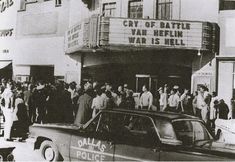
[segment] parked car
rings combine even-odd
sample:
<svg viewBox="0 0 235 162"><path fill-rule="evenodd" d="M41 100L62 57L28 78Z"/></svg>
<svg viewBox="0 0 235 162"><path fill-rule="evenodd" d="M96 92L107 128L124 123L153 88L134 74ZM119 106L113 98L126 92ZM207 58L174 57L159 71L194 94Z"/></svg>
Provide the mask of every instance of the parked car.
<svg viewBox="0 0 235 162"><path fill-rule="evenodd" d="M74 125L52 124L36 124L30 127L30 141L32 142L34 149L40 149L40 152L43 158L48 161L64 160L101 161L118 161L123 160L127 161L134 160L141 161L145 160L150 161L155 161L159 160L164 161L170 161L174 160L179 161L190 161L194 160L198 161L231 160L235 160L235 150L222 148L218 149L218 142L217 144L207 129L203 121L191 116L181 114L166 112L159 112L135 110L126 110L116 109L114 110L103 110L97 114L94 118L84 125L78 126Z"/></svg>
<svg viewBox="0 0 235 162"><path fill-rule="evenodd" d="M225 143L230 144L234 144L235 146L235 126L234 128L235 123L235 119L226 120L222 119L216 119L215 124L215 132L217 137L219 141Z"/></svg>
<svg viewBox="0 0 235 162"><path fill-rule="evenodd" d="M15 147L2 147L4 148L0 148L0 162L5 161L9 161L7 162L14 161L14 157L12 153L12 151L13 151Z"/></svg>

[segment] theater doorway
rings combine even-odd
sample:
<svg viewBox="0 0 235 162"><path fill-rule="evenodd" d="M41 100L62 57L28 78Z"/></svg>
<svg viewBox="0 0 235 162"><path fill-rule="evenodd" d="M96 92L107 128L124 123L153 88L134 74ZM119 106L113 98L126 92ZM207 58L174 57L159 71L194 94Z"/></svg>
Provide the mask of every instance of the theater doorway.
<svg viewBox="0 0 235 162"><path fill-rule="evenodd" d="M35 66L31 66L30 69L30 75L31 79L30 80L35 82L38 81L42 81L49 82L53 83L54 81L54 66L42 66L39 65Z"/></svg>

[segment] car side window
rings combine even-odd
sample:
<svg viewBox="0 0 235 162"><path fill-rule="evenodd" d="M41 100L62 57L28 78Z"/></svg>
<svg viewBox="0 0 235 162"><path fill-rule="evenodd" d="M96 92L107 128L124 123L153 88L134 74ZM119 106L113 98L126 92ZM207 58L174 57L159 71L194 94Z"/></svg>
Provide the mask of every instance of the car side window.
<svg viewBox="0 0 235 162"><path fill-rule="evenodd" d="M99 125L97 131L98 133L111 135L112 136L121 135L122 132L124 127L123 122L123 115L118 113L113 113L109 112L111 113L104 113L102 114L102 118L100 120Z"/></svg>
<svg viewBox="0 0 235 162"><path fill-rule="evenodd" d="M158 140L156 132L153 124L150 118L142 116L134 115L127 115L125 116L124 125L125 130L126 133L122 136L120 137L122 138L121 141L125 143L125 144L138 146L143 147L153 147L157 145Z"/></svg>
<svg viewBox="0 0 235 162"><path fill-rule="evenodd" d="M115 139L116 143L123 143L123 144L147 147L153 147L159 140L157 137L156 131L155 130L154 125L150 118L142 116L120 113L104 112L99 115L86 127L86 131L96 134L98 136Z"/></svg>
<svg viewBox="0 0 235 162"><path fill-rule="evenodd" d="M102 112L104 113L100 113L100 115L96 116L96 118L85 128L87 133L89 133L95 135L110 137L118 135L120 135L121 132L122 134L122 122L123 118L121 114L114 113L110 112Z"/></svg>
<svg viewBox="0 0 235 162"><path fill-rule="evenodd" d="M176 139L176 135L175 133L172 125L169 121L165 120L155 119L155 123L158 130L158 131L160 138L168 140L172 140Z"/></svg>
<svg viewBox="0 0 235 162"><path fill-rule="evenodd" d="M206 130L200 122L192 122L192 123L194 130L194 141L206 140L210 139L209 135Z"/></svg>
<svg viewBox="0 0 235 162"><path fill-rule="evenodd" d="M184 145L190 145L196 142L197 141L210 140L210 137L206 129L201 122L195 121L189 121L191 120L186 121L182 120L184 121L177 121L173 123L174 128L176 132L178 139L182 141Z"/></svg>

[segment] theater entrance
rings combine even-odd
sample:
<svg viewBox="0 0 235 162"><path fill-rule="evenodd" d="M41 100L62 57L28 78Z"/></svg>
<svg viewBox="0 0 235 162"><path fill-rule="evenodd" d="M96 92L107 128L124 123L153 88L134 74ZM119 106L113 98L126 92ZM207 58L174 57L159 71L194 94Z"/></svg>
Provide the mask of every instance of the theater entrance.
<svg viewBox="0 0 235 162"><path fill-rule="evenodd" d="M39 81L54 82L54 66L31 66L30 71L30 75L31 79L29 80L35 81Z"/></svg>
<svg viewBox="0 0 235 162"><path fill-rule="evenodd" d="M158 87L158 81L157 76L153 75L147 75L141 74L137 74L136 77L136 91L137 93L141 93L142 91L142 86L145 85L146 85L149 90L153 93L157 91Z"/></svg>
<svg viewBox="0 0 235 162"><path fill-rule="evenodd" d="M140 93L142 92L142 86L145 85L149 88L149 90L153 95L157 95L158 93L158 91L157 91L160 87L164 87L166 85L170 88L171 88L176 85L180 87L180 89L186 88L190 88L190 76L186 77L187 76L173 75L151 75L141 74L137 74L136 76L135 74L136 81L135 86L136 84L135 92Z"/></svg>

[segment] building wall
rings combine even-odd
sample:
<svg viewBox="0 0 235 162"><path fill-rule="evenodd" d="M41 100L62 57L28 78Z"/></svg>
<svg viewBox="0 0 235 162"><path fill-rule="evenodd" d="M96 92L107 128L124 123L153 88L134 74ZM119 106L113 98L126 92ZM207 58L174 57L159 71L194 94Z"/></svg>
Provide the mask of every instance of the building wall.
<svg viewBox="0 0 235 162"><path fill-rule="evenodd" d="M82 14L84 11L75 12L74 6L75 0L63 0L61 6L55 7L55 0L49 1L40 1L36 3L26 4L26 11L18 11L17 16L17 30L16 37L17 41L16 48L17 54L14 58L14 75L30 75L30 66L36 65L45 66L54 66L54 76L59 76L64 77L66 82L66 80L73 71L80 71L80 66L72 61L64 52L64 38L65 32L69 27L69 25L73 25L75 18L78 18L83 16ZM75 82L79 82L78 78Z"/></svg>
<svg viewBox="0 0 235 162"><path fill-rule="evenodd" d="M69 27L72 27L73 26L83 19L88 18L90 13L89 12L89 11L86 4L85 4L80 0L70 0L69 13Z"/></svg>
<svg viewBox="0 0 235 162"><path fill-rule="evenodd" d="M13 1L13 4L7 8L2 12L0 12L0 31L8 29L13 29L12 34L11 36L0 36L0 61L8 60L12 60L16 52L15 47L16 41L15 43L16 27L16 20L17 10L19 6L19 1L15 0L17 1Z"/></svg>
<svg viewBox="0 0 235 162"><path fill-rule="evenodd" d="M63 37L49 37L47 38L36 38L38 39L33 38L29 38L25 39L17 40L17 44L16 46L18 55L15 56L15 65L17 66L26 65L30 66L31 65L53 65L55 66L55 70L54 75L57 76L63 76L65 73L65 64L66 66L65 59L66 57L64 53L63 44L64 40Z"/></svg>
<svg viewBox="0 0 235 162"><path fill-rule="evenodd" d="M172 19L175 20L184 20L201 21L218 22L219 1L220 0L211 0L207 1L203 0L172 0L172 7L173 5L172 12ZM116 2L116 17L123 17L127 18L128 16L128 0L100 0L100 7L96 10L98 10L102 9L102 5L103 3L107 3ZM143 0L143 18L157 19L156 18L156 16L157 0ZM201 12L197 12L195 15L195 11L199 11Z"/></svg>
<svg viewBox="0 0 235 162"><path fill-rule="evenodd" d="M219 0L178 0L174 1L176 4L174 8L175 12L174 12L176 17L175 17L177 20L177 13L180 13L179 19L184 20L203 21L213 22L217 23L218 22L219 6Z"/></svg>
<svg viewBox="0 0 235 162"><path fill-rule="evenodd" d="M217 66L218 79L217 82L218 91L218 95L222 100L223 98L230 108L231 110L231 99L235 97L234 90L235 90L234 73L234 68L235 60L234 62L235 52L235 30L234 32L235 24L235 11L233 10L221 10L219 14L220 37L220 50L219 55L217 59L219 60Z"/></svg>
<svg viewBox="0 0 235 162"><path fill-rule="evenodd" d="M219 20L219 25L221 30L220 35L220 56L234 56L235 54L235 40L234 42L235 34L235 30L234 32L235 24L235 11L233 10L227 10L225 11L220 11Z"/></svg>
<svg viewBox="0 0 235 162"><path fill-rule="evenodd" d="M220 99L224 99L225 103L230 107L231 110L231 99L233 98L234 80L233 70L234 66L234 62L226 61L222 61L218 63L218 96Z"/></svg>
<svg viewBox="0 0 235 162"><path fill-rule="evenodd" d="M55 7L55 3L54 0L42 2L27 4L26 6L26 10L24 11L18 11L17 20L17 39L28 38L48 37L63 36L65 31L68 27L69 5L69 0L65 0L63 1L61 6L59 7Z"/></svg>

